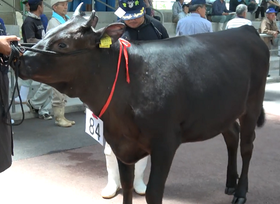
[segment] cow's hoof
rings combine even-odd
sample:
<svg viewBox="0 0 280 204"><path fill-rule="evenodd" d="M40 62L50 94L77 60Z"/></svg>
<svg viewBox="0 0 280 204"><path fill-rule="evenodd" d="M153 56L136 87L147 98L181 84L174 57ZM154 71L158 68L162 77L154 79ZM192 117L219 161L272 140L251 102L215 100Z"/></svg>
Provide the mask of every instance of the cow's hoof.
<svg viewBox="0 0 280 204"><path fill-rule="evenodd" d="M227 187L225 189L225 194L229 195L233 195L235 192L235 188L231 188Z"/></svg>
<svg viewBox="0 0 280 204"><path fill-rule="evenodd" d="M245 198L240 198L234 197L232 201L232 204L245 204L247 199Z"/></svg>

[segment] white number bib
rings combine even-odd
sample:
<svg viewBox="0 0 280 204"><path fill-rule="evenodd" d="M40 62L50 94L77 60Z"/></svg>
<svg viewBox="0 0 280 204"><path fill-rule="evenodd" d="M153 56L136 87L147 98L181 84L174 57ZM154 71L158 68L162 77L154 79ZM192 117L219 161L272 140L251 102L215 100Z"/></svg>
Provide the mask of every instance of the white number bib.
<svg viewBox="0 0 280 204"><path fill-rule="evenodd" d="M101 119L97 117L98 118L93 117L92 112L92 111L87 108L86 109L86 119L85 132L95 139L97 141L103 146L104 144L103 126L103 121Z"/></svg>

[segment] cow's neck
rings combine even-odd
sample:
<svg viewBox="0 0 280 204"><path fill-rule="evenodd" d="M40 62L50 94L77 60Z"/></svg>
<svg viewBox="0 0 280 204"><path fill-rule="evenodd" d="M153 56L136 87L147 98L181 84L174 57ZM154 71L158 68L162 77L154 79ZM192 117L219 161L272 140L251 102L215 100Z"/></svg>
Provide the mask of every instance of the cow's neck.
<svg viewBox="0 0 280 204"><path fill-rule="evenodd" d="M87 104L94 113L98 115L106 102L113 86L114 81L116 76L118 60L119 52L119 47L120 46L116 45L109 49L99 49L98 52L94 51L94 56L89 56L91 57L90 62L87 67L82 68L79 74L82 77L77 77L72 81L68 83L69 87L67 91L69 94L77 96L85 103ZM119 74L113 97L110 103L115 103L115 99L120 91L120 89L124 91L123 89L126 84L125 73L124 59L122 55L122 58Z"/></svg>

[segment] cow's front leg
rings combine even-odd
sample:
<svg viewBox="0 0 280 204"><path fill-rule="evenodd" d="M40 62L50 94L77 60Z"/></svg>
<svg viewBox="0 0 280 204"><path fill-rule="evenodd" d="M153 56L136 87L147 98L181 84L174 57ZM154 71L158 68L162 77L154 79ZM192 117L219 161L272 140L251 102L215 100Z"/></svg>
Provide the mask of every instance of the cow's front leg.
<svg viewBox="0 0 280 204"><path fill-rule="evenodd" d="M123 191L123 204L132 204L133 187L134 173L134 165L127 165L122 162L118 159L118 163L120 176L121 183Z"/></svg>
<svg viewBox="0 0 280 204"><path fill-rule="evenodd" d="M152 149L151 156L151 170L148 184L147 185L146 196L146 200L148 204L162 204L162 200L164 191L165 184L171 165L176 151L179 145L176 144L172 145L172 141L168 143L164 144L159 144L155 145Z"/></svg>

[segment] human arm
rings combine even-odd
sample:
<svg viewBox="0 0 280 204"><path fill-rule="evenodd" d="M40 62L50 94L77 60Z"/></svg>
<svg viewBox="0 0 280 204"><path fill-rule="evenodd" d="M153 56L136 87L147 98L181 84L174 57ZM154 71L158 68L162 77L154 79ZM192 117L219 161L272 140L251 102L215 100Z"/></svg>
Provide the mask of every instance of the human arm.
<svg viewBox="0 0 280 204"><path fill-rule="evenodd" d="M0 36L0 53L4 54L5 55L9 55L11 51L10 42L13 41L18 41L21 39L19 38L18 37L13 35L14 36Z"/></svg>
<svg viewBox="0 0 280 204"><path fill-rule="evenodd" d="M222 15L229 15L230 12L227 8L225 2L222 3L222 9L223 11Z"/></svg>
<svg viewBox="0 0 280 204"><path fill-rule="evenodd" d="M220 0L216 0L212 5L212 15L223 15L223 9L220 8L218 2L216 2Z"/></svg>
<svg viewBox="0 0 280 204"><path fill-rule="evenodd" d="M34 38L29 38L28 40L27 38L27 43L36 43L40 41L40 39Z"/></svg>

